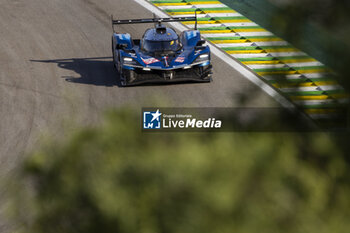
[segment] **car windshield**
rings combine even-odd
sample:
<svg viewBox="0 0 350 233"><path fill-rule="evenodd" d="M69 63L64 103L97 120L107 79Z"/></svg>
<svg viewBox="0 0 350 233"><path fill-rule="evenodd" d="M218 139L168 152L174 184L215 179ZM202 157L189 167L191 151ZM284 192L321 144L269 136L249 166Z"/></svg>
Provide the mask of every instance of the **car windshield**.
<svg viewBox="0 0 350 233"><path fill-rule="evenodd" d="M143 40L143 46L142 44L143 49L149 52L154 52L171 51L176 51L180 49L180 44L178 40L162 41Z"/></svg>

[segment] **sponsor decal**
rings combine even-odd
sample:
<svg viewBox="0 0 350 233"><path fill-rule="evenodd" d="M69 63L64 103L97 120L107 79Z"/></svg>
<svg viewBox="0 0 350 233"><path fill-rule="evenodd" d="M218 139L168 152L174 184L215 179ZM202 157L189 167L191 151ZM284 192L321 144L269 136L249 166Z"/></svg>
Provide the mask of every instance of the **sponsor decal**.
<svg viewBox="0 0 350 233"><path fill-rule="evenodd" d="M169 65L168 62L168 58L169 57L165 56L163 58L165 62L166 67L170 66Z"/></svg>
<svg viewBox="0 0 350 233"><path fill-rule="evenodd" d="M193 130L200 129L198 130L215 129L220 129L222 126L222 121L214 118L215 117L207 117L205 118L201 117L199 118L191 113L183 113L183 111L177 112L176 108L175 112L171 110L170 112L165 109L166 113L162 113L159 109L155 110L143 110L143 130L161 130L165 131L170 130L170 131L177 130Z"/></svg>
<svg viewBox="0 0 350 233"><path fill-rule="evenodd" d="M176 58L175 61L175 62L179 63L183 63L185 59L185 57L181 56L180 56Z"/></svg>
<svg viewBox="0 0 350 233"><path fill-rule="evenodd" d="M159 62L159 60L155 58L149 58L147 59L141 58L142 60L146 65L154 63Z"/></svg>
<svg viewBox="0 0 350 233"><path fill-rule="evenodd" d="M199 55L202 51L203 50L199 50L195 52L195 56Z"/></svg>
<svg viewBox="0 0 350 233"><path fill-rule="evenodd" d="M222 124L223 123L219 120L214 119L216 118L209 118L205 120L201 120L194 118L188 118L184 120L182 119L176 119L169 118L167 119L163 118L162 125L164 129L171 128L175 129L190 128L195 129L193 128L202 129L210 129L221 128Z"/></svg>
<svg viewBox="0 0 350 233"><path fill-rule="evenodd" d="M148 111L144 111L143 114L143 129L160 129L161 127L161 117L162 113L159 112L159 108L158 110L154 112Z"/></svg>
<svg viewBox="0 0 350 233"><path fill-rule="evenodd" d="M142 109L140 122L141 130L146 133L165 132L316 132L324 130L316 127L299 112L293 109L279 108L186 108L148 107ZM279 120L276 125L276 120Z"/></svg>

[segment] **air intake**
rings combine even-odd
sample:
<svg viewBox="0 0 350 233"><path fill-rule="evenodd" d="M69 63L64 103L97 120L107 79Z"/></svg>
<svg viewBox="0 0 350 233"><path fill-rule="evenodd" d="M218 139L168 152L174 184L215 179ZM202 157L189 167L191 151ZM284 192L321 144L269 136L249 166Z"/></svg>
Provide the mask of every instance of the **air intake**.
<svg viewBox="0 0 350 233"><path fill-rule="evenodd" d="M160 26L159 25L156 29L156 32L159 34L165 34L166 32L166 27Z"/></svg>

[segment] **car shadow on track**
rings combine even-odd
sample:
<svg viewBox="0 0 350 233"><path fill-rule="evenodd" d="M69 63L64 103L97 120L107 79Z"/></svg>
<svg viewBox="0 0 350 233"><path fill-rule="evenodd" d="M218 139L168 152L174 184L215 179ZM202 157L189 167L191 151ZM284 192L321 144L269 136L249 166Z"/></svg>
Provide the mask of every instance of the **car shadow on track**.
<svg viewBox="0 0 350 233"><path fill-rule="evenodd" d="M79 77L63 76L67 82L84 84L100 86L116 86L121 87L120 78L118 72L114 69L112 59L111 57L94 57L90 58L72 58L64 59L42 60L29 60L32 62L48 63L52 63L57 64L57 66L63 69L71 70L75 72L81 76Z"/></svg>
<svg viewBox="0 0 350 233"><path fill-rule="evenodd" d="M42 60L30 60L31 62L46 63L50 63L57 64L58 67L64 69L71 70L80 75L80 77L66 76L61 77L68 82L75 83L92 85L101 86L116 86L126 88L121 83L120 75L113 65L112 57L94 57L90 58L70 58L64 59ZM156 86L179 85L184 84L184 82L178 81L180 82L162 83L158 82L152 83L139 84L135 86ZM189 81L185 83L200 84L197 82L193 82ZM132 85L126 87L134 87Z"/></svg>

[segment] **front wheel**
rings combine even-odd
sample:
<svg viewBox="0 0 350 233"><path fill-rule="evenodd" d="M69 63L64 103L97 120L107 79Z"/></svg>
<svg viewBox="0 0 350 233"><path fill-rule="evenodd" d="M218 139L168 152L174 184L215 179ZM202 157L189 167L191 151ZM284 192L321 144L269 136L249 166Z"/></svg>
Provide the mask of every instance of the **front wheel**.
<svg viewBox="0 0 350 233"><path fill-rule="evenodd" d="M129 82L130 84L134 82L136 79L136 75L135 71L131 70L127 70L123 69L124 76L128 84Z"/></svg>
<svg viewBox="0 0 350 233"><path fill-rule="evenodd" d="M120 78L121 76L121 84L124 86L131 85L135 82L136 78L136 74L135 71L126 69L121 69Z"/></svg>
<svg viewBox="0 0 350 233"><path fill-rule="evenodd" d="M113 61L113 66L117 69L116 61L115 48L113 41L113 36L112 38L111 47L112 51Z"/></svg>
<svg viewBox="0 0 350 233"><path fill-rule="evenodd" d="M206 65L208 66L200 67L200 75L203 80L212 81L212 73L213 75L212 69L212 65Z"/></svg>

